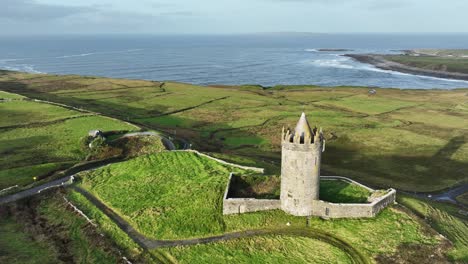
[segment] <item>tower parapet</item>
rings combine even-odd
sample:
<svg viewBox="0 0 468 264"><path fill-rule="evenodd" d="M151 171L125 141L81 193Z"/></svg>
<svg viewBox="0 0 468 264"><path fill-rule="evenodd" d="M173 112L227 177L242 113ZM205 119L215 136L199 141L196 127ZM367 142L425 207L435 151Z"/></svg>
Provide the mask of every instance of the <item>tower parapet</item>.
<svg viewBox="0 0 468 264"><path fill-rule="evenodd" d="M283 128L282 135L282 157L281 180L281 193L280 197L282 210L294 215L303 216L311 215L313 207L313 200L319 200L320 167L321 159L321 154L324 149L324 139L322 130L317 128L311 129L304 112L302 114L294 130Z"/></svg>

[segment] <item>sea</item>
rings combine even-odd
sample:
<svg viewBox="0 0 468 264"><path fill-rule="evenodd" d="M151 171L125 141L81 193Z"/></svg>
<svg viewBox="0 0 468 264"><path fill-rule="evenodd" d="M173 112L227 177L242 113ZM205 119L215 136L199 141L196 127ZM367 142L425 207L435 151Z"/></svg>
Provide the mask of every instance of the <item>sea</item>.
<svg viewBox="0 0 468 264"><path fill-rule="evenodd" d="M369 64L361 63L343 55L347 53L369 53L398 54L403 50L421 48L442 48L447 49L468 48L468 34L320 34L298 33L272 33L268 34L223 35L108 35L84 36L80 35L48 36L0 36L0 69L30 72L34 73L71 74L164 81L173 81L204 85L222 84L227 85L256 84L265 86L284 85L357 86L411 89L441 89L468 88L468 81L454 80L414 75L379 69ZM349 49L349 51L320 51L320 49Z"/></svg>

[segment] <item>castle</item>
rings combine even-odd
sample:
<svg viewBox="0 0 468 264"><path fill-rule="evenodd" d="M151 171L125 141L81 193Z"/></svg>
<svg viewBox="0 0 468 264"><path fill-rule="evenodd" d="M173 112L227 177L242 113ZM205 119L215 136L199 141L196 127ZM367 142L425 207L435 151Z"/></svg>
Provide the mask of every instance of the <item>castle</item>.
<svg viewBox="0 0 468 264"><path fill-rule="evenodd" d="M301 216L306 216L311 214L312 210L312 201L319 200L320 170L321 158L321 154L324 150L324 140L322 131L317 131L316 128L312 130L303 112L294 130L287 129L286 132L283 127L281 140L282 144L281 188L281 192L280 197L282 210L291 214Z"/></svg>
<svg viewBox="0 0 468 264"><path fill-rule="evenodd" d="M395 201L396 193L395 189L381 190L377 191L348 178L339 176L320 176L321 157L325 149L325 141L322 129L311 128L304 112L300 118L294 130L283 128L281 138L282 154L280 199L229 198L228 196L232 174L230 176L223 200L223 214L229 214L251 212L276 209L280 209L287 213L298 216L318 216L328 218L357 217L373 217L384 208ZM372 194L368 199L368 203L333 203L320 200L320 179L325 180L338 180L357 185L368 190Z"/></svg>

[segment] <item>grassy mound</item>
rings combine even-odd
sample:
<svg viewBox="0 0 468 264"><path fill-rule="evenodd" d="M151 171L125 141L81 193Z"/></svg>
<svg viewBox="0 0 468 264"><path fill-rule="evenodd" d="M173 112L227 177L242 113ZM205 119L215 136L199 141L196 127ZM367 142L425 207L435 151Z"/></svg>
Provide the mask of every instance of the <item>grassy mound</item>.
<svg viewBox="0 0 468 264"><path fill-rule="evenodd" d="M216 162L189 152L163 152L158 154L139 157L125 162L111 165L82 175L82 185L122 215L142 233L155 238L174 238L200 236L224 232L224 225L221 215L222 198L229 174L233 170Z"/></svg>
<svg viewBox="0 0 468 264"><path fill-rule="evenodd" d="M106 138L105 140L101 138L97 139L87 138L85 146L87 149L88 144L94 140L101 140L102 145L94 147L88 151L89 153L86 158L88 160L99 160L109 158L116 156L121 156L129 158L147 154L155 153L160 152L166 149L162 141L161 137L152 135L150 136L147 135L143 136L122 137L111 140L113 139Z"/></svg>

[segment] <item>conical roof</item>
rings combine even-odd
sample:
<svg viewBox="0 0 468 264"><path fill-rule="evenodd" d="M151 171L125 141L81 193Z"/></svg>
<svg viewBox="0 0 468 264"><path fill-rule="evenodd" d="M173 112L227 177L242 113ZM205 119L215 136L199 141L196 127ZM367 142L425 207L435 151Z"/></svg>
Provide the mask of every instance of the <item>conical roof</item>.
<svg viewBox="0 0 468 264"><path fill-rule="evenodd" d="M299 135L302 141L304 138L308 137L312 138L313 137L313 133L311 129L307 119L305 113L303 112L295 128L294 135Z"/></svg>

